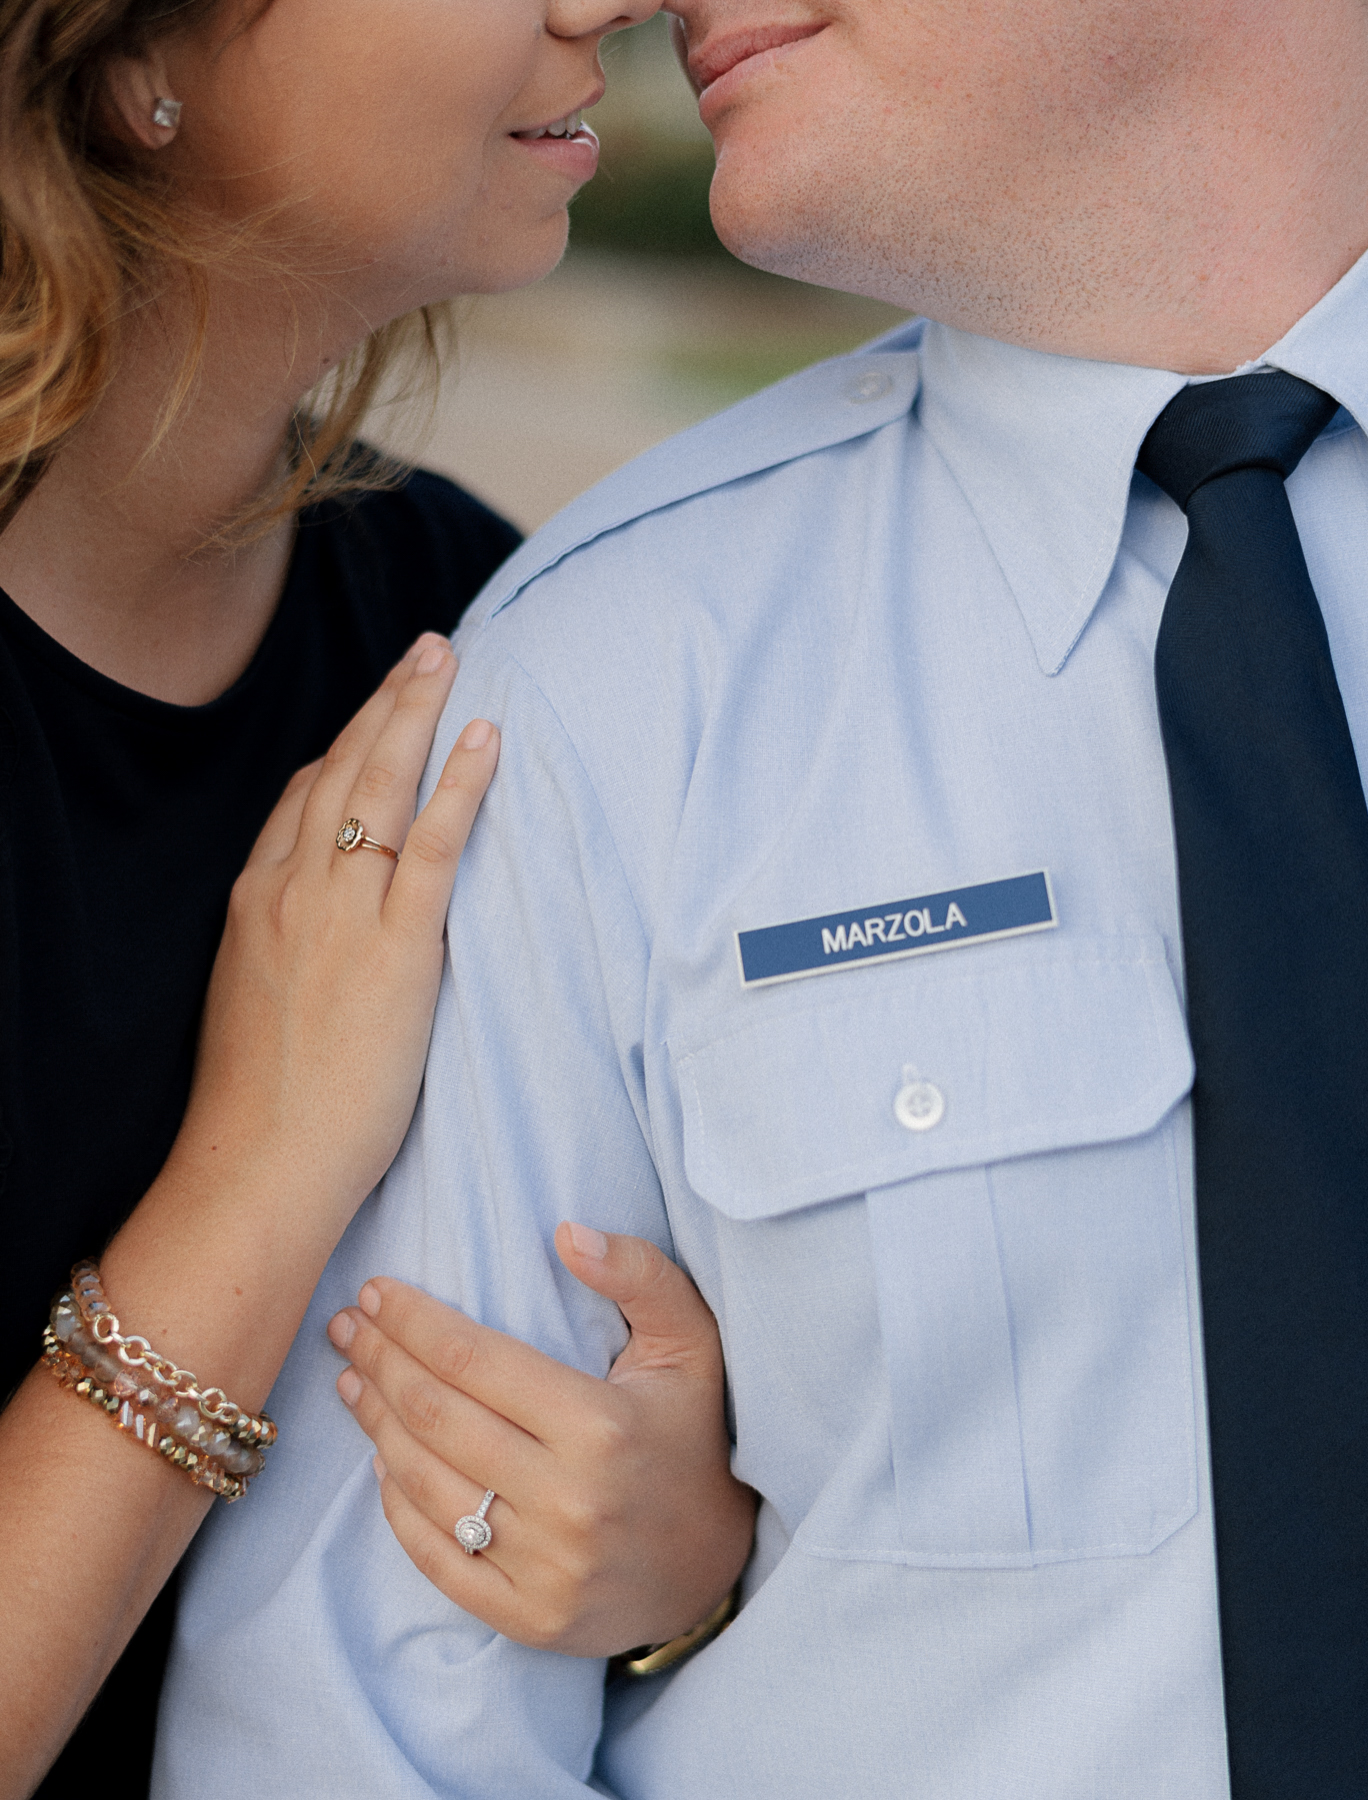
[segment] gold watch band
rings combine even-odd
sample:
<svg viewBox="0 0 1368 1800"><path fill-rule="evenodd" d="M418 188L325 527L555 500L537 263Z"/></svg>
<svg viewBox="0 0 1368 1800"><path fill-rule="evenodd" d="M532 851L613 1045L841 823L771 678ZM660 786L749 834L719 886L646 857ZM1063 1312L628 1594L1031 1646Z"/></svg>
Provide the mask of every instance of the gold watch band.
<svg viewBox="0 0 1368 1800"><path fill-rule="evenodd" d="M707 1618L687 1632L661 1645L641 1647L609 1659L608 1678L620 1676L636 1679L652 1676L675 1666L700 1650L718 1636L731 1622L738 1609L739 1587L731 1591Z"/></svg>

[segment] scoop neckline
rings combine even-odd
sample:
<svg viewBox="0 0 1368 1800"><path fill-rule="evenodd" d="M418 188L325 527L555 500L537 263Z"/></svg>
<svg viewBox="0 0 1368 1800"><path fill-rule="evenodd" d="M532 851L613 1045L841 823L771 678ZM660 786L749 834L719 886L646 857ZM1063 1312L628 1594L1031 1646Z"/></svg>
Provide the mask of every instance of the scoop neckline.
<svg viewBox="0 0 1368 1800"><path fill-rule="evenodd" d="M264 667L272 660L276 646L297 606L306 558L304 526L315 522L306 512L299 517L276 608L246 668L226 689L209 701L190 705L164 700L123 684L90 665L45 631L4 588L0 588L0 634L13 636L71 685L81 689L111 709L170 724L215 720L235 708L256 684Z"/></svg>

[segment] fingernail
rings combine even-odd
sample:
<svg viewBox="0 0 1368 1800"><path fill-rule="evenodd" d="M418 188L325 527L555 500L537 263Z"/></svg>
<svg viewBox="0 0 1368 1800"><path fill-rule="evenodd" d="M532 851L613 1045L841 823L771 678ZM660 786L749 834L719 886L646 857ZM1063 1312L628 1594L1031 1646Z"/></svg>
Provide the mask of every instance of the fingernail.
<svg viewBox="0 0 1368 1800"><path fill-rule="evenodd" d="M458 747L467 750L477 750L483 748L490 740L493 730L492 723L481 718L469 722L458 739Z"/></svg>
<svg viewBox="0 0 1368 1800"><path fill-rule="evenodd" d="M347 1351L356 1333L356 1322L345 1312L341 1312L330 1320L327 1331L331 1341L340 1350Z"/></svg>
<svg viewBox="0 0 1368 1800"><path fill-rule="evenodd" d="M568 1228L572 1244L577 1253L589 1259L600 1260L605 1259L609 1247L608 1238L600 1230L581 1224L569 1223Z"/></svg>
<svg viewBox="0 0 1368 1800"><path fill-rule="evenodd" d="M367 1282L361 1289L358 1295L358 1304L367 1315L373 1318L377 1316L380 1310L382 1297L379 1290L371 1283Z"/></svg>
<svg viewBox="0 0 1368 1800"><path fill-rule="evenodd" d="M422 652L417 664L417 672L421 675L429 675L444 667L451 657L446 644L432 644Z"/></svg>
<svg viewBox="0 0 1368 1800"><path fill-rule="evenodd" d="M372 1466L375 1474L378 1481L382 1482L387 1472L387 1468L381 1457L377 1454L372 1461Z"/></svg>
<svg viewBox="0 0 1368 1800"><path fill-rule="evenodd" d="M363 1383L355 1371L349 1368L343 1371L337 1382L337 1390L344 1403L353 1408L363 1391Z"/></svg>

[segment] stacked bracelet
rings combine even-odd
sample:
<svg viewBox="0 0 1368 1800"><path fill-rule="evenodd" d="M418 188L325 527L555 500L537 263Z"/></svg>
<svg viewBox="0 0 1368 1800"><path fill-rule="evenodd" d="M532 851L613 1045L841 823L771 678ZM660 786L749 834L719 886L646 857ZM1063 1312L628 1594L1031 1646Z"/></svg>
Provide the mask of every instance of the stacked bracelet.
<svg viewBox="0 0 1368 1800"><path fill-rule="evenodd" d="M96 1264L86 1261L72 1269L72 1290L57 1296L44 1335L44 1360L62 1384L101 1408L118 1427L186 1473L192 1481L231 1501L241 1496L264 1465L264 1452L276 1441L277 1429L268 1417L249 1414L216 1388L201 1389L196 1377L155 1352L146 1339L123 1335L104 1293Z"/></svg>

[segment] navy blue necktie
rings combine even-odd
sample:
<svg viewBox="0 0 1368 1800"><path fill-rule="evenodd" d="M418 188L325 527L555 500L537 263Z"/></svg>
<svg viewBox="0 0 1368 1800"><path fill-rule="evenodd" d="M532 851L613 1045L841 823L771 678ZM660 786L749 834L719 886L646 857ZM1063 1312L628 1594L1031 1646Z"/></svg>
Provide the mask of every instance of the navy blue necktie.
<svg viewBox="0 0 1368 1800"><path fill-rule="evenodd" d="M1368 1793L1368 808L1324 627L1283 483L1335 411L1335 401L1297 378L1275 372L1186 387L1157 419L1137 464L1187 512L1190 536L1165 606L1156 649L1156 690L1172 795L1191 1036L1198 1224L1227 1718L1234 1800L1364 1800Z"/></svg>

